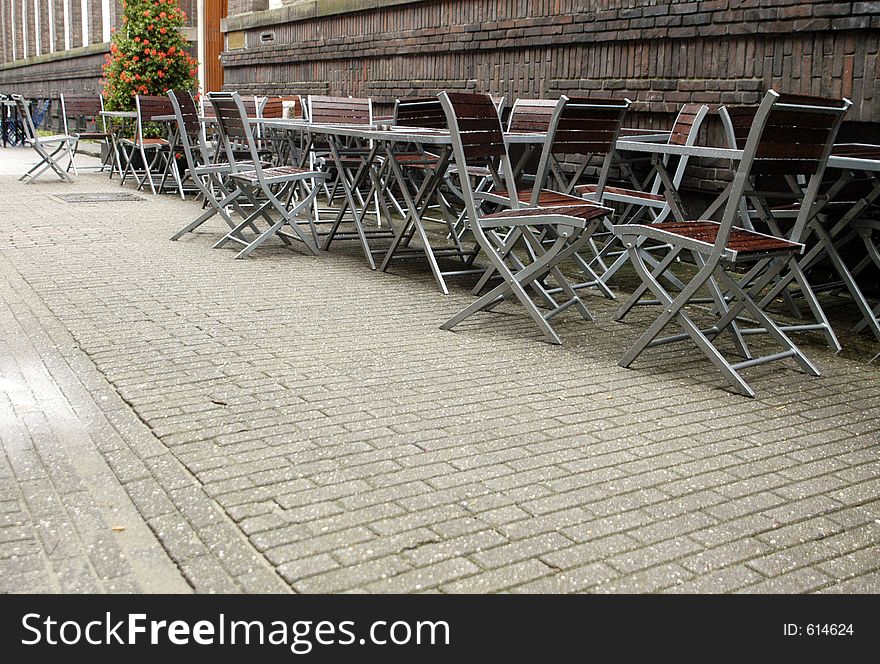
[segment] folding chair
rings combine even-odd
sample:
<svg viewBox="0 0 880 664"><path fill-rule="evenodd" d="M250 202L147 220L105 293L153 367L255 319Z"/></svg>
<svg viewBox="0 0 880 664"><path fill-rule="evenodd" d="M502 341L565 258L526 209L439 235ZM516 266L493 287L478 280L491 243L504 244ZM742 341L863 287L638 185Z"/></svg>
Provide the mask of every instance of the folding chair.
<svg viewBox="0 0 880 664"><path fill-rule="evenodd" d="M449 330L476 312L492 309L509 296L515 297L538 326L549 343L560 344L561 340L549 323L550 319L573 305L586 321L593 317L559 270L559 263L575 253L589 238L609 209L580 201L576 204L554 208L522 206L516 195L508 200L509 209L487 214L482 213L471 186L468 169L475 166L487 167L497 179L506 182L508 191L515 192L511 165L499 118L491 99L485 95L443 92L439 96L451 135L452 148L468 217L469 229L501 278L501 283L444 323L440 328ZM562 97L549 127L539 169L539 186L547 175L555 132L567 99ZM510 266L506 260L508 253L503 241L512 227L527 249L524 260ZM554 277L567 299L561 303L546 294L545 288L532 288L545 277ZM531 287L550 310L543 313L531 299L526 289ZM541 241L541 235L552 234L553 242L548 246Z"/></svg>
<svg viewBox="0 0 880 664"><path fill-rule="evenodd" d="M153 194L159 193L153 176L159 177L167 167L171 170L180 192L182 187L176 166L172 162L174 158L169 141L163 137L145 137L145 124L151 122L154 117L174 115L174 111L168 96L156 96L136 95L136 110L137 114L134 137L130 138L122 138L119 142L122 149L122 155L124 164L121 184L124 184L129 173L136 179L138 191L148 184ZM142 162L139 176L135 165L134 156L140 154Z"/></svg>
<svg viewBox="0 0 880 664"><path fill-rule="evenodd" d="M303 145L297 145L293 140L294 133L290 131L269 127L263 124L260 128L260 146L271 151L274 164L295 163L301 163L301 155L297 154ZM289 95L287 96L270 96L265 98L260 114L261 118L278 118L303 119L303 104L300 95Z"/></svg>
<svg viewBox="0 0 880 664"><path fill-rule="evenodd" d="M683 154L678 160L669 185L663 182L663 177L656 167L649 172L645 182L651 181L651 185L638 189L605 185L602 190L602 203L617 203L626 206L615 217L615 224L636 222L648 215L650 223L659 223L666 220L672 210L665 195L660 193L663 186L670 196L676 196L690 158ZM702 124L709 110L707 105L687 104L678 113L668 140L667 145L691 146L695 144ZM612 234L591 263L591 267L601 271L600 280L605 285L628 260L626 253ZM595 200L598 184L588 184L575 187L575 191L589 200ZM605 260L616 252L620 253L611 265L606 265ZM670 155L664 155L663 164L668 165Z"/></svg>
<svg viewBox="0 0 880 664"><path fill-rule="evenodd" d="M507 133L522 133L545 132L559 99L517 99L512 106L507 123ZM534 145L513 147L509 152L513 165L513 171L516 181L527 176L523 173L534 157ZM475 194L497 187L503 188L503 184L494 182L488 169L472 167L470 173L475 183L473 190ZM459 238L466 230L466 210L462 210L455 224L455 233ZM454 166L447 174L447 187L461 199L461 194L452 181L455 171ZM473 291L478 292L486 282L481 282Z"/></svg>
<svg viewBox="0 0 880 664"><path fill-rule="evenodd" d="M391 121L392 125L418 128L437 129L446 129L446 117L438 97L396 100ZM424 183L428 176L439 164L440 155L426 150L419 144L404 145L394 144L395 158L400 165L407 169L407 173L417 185ZM438 189L435 193L441 205L447 212L449 207ZM401 209L398 214L405 216Z"/></svg>
<svg viewBox="0 0 880 664"><path fill-rule="evenodd" d="M40 156L40 161L19 178L20 181L32 182L48 169L52 169L64 182L73 182L65 169L57 162L65 151L68 160L72 159L73 150L77 141L76 137L62 134L47 136L40 136L37 132L30 111L29 105L21 95L13 94L12 97L23 125L25 139Z"/></svg>
<svg viewBox="0 0 880 664"><path fill-rule="evenodd" d="M352 186L356 180L356 174L363 162L362 157L369 152L369 148L354 140L335 145L338 158L333 158L331 146L323 141L314 141L311 146L313 163L322 164L329 172L336 172L336 176L327 180L324 185L328 205L332 205L340 189L349 191L359 198L359 203L363 208L364 202L358 189ZM369 125L373 124L373 113L372 100L367 98L339 97L308 95L307 100L310 122L318 124ZM376 214L378 219L378 201L376 201ZM347 183L342 182L343 177Z"/></svg>
<svg viewBox="0 0 880 664"><path fill-rule="evenodd" d="M292 166L264 167L259 158L257 147L245 106L237 93L210 92L208 98L215 111L221 140L230 166L229 179L243 193L254 210L213 246L221 247L230 241L243 246L235 258L244 258L269 239L276 236L290 246L293 240L301 241L313 255L318 255L317 234L311 207L318 190L318 183L326 180L327 174ZM253 228L261 218L269 227L251 240L242 235L246 229ZM236 158L235 147L250 154L250 162L242 165ZM296 218L305 213L307 232Z"/></svg>
<svg viewBox="0 0 880 664"><path fill-rule="evenodd" d="M101 164L97 169L102 171L109 166L112 170L119 161L115 158L113 144L105 120L100 114L104 110L103 99L101 95L76 94L72 95L60 94L63 125L65 134L75 137L77 141L67 168L77 174L76 156L80 145L79 141L88 140L98 141L106 145L106 153L103 158Z"/></svg>
<svg viewBox="0 0 880 664"><path fill-rule="evenodd" d="M742 197L751 195L754 177L764 175L804 176L809 180L792 237L797 237L809 217L836 133L849 102L783 95L772 90L768 92L748 123L748 131L721 222L707 220L615 225L612 230L620 238L643 284L617 314L618 321L648 289L664 310L620 360L619 365L627 368L647 348L689 339L697 345L739 394L753 397L755 393L738 372L743 369L792 356L804 371L817 377L820 373L765 310L768 302L760 299L764 288L785 271L798 271L797 260L805 245L787 238L736 227ZM691 256L697 270L681 291L673 295L659 280L677 259ZM708 289L716 306L703 312L717 320L712 326L700 328L685 308L703 287ZM754 358L742 339L748 333L767 333L783 350ZM668 244L671 249L659 263L649 266L640 247L646 239ZM746 359L731 364L714 343L725 330L732 334L735 351ZM674 320L684 332L660 338L660 332ZM743 276L733 270L744 264L749 271ZM750 322L759 326L751 329L740 328Z"/></svg>
<svg viewBox="0 0 880 664"><path fill-rule="evenodd" d="M824 191L825 185L821 178L816 184L816 193L807 215L802 217L808 176L797 172L787 172L785 168L777 168L772 172L753 177L740 205L740 216L743 227L753 229L756 223L768 229L770 233L810 246L807 255L797 261L790 270L774 277L774 284L763 296L759 304L763 309L777 297L782 297L792 314L800 318L804 317L794 298L796 294L804 299L813 317L813 322L780 326L786 332L820 331L828 344L837 353L843 349L818 299L816 290L807 275L807 271L825 255L829 258L832 266L855 297L864 314L871 311L835 248L836 229L826 229L826 213L841 206L849 207L850 203L841 200L828 202L829 194L836 184ZM747 139L749 128L756 112L755 107L740 106L718 109L731 148L741 148ZM804 103L837 106L844 105L844 113L852 103L848 100L829 99L814 97L798 97ZM769 280L765 278L753 287L754 292L769 285ZM842 220L834 225L839 229L846 228L849 222ZM788 287L793 281L798 287L794 292Z"/></svg>
<svg viewBox="0 0 880 664"><path fill-rule="evenodd" d="M545 187L545 180L536 176L533 187L519 187L514 193L520 202L535 207L555 207L581 204L583 197L574 194L575 187L595 156L601 158L602 162L595 191L595 202L601 202L615 151L615 145L623 119L631 102L626 99L621 100L598 98L566 98L552 142L547 149L547 179L552 177L558 188ZM613 299L614 294L592 269L590 262L578 253L573 253L572 258L588 280L574 285L575 289L596 286L604 296ZM542 107L533 103L530 123L519 120L516 126L531 125L532 131L539 130L546 115L546 104L542 104L545 113L534 113ZM512 195L505 189L477 194L483 200L500 202ZM490 268L478 283L475 292L486 284L493 272ZM563 160L575 163L574 172L570 175L564 171ZM590 246L595 254L599 251L589 238ZM516 237L507 243L512 247Z"/></svg>
<svg viewBox="0 0 880 664"><path fill-rule="evenodd" d="M211 163L211 152L206 140L198 109L191 93L169 90L168 95L173 108L178 128L179 139L186 160L188 171L206 205L205 212L173 235L170 240L175 240L196 229L215 215L219 215L232 230L237 224L228 211L229 206L243 218L248 216L238 203L243 191L229 182L233 166L227 162ZM236 162L238 167L244 169L253 167L250 162Z"/></svg>

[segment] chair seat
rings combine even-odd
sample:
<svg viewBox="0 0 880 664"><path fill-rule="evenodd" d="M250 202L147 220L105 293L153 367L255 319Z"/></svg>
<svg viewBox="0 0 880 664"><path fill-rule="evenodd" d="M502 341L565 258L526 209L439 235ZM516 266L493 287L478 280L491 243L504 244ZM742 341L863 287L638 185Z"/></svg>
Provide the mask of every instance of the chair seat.
<svg viewBox="0 0 880 664"><path fill-rule="evenodd" d="M632 189L606 186L603 191L604 195L612 197L618 196L622 197L642 199L652 201L665 202L665 198L663 195L650 193ZM578 185L574 190L579 194L595 194L598 188L595 184Z"/></svg>
<svg viewBox="0 0 880 664"><path fill-rule="evenodd" d="M796 219L800 212L801 205L799 202L790 204L775 206L771 208L771 212L774 218L779 219ZM832 201L826 201L823 206L820 214L835 211L848 211L858 201L850 200L836 200ZM749 210L750 216L759 218L760 214L755 210Z"/></svg>
<svg viewBox="0 0 880 664"><path fill-rule="evenodd" d="M268 183L275 183L286 180L300 179L306 176L314 176L319 174L313 171L292 166L280 166L272 168L266 168L262 170L263 180ZM254 182L258 180L258 176L256 171L241 171L230 175L234 179L239 179Z"/></svg>
<svg viewBox="0 0 880 664"><path fill-rule="evenodd" d="M583 221L589 221L609 214L611 210L602 206L581 203L574 205L547 207L531 207L514 210L505 210L482 216L479 221L503 221L507 219L528 217L535 218L535 223L541 223L540 217L552 218L560 216L573 217ZM548 221L544 223L560 223L557 221Z"/></svg>
<svg viewBox="0 0 880 664"><path fill-rule="evenodd" d="M422 153L414 152L412 153L399 153L394 155L395 160L400 164L409 168L426 168L436 166L441 156L428 152Z"/></svg>
<svg viewBox="0 0 880 664"><path fill-rule="evenodd" d="M163 138L157 137L153 137L151 138L143 138L139 140L129 139L125 138L121 140L122 144L131 145L138 147L142 146L146 148L161 148L169 146L169 141Z"/></svg>
<svg viewBox="0 0 880 664"><path fill-rule="evenodd" d="M493 176L489 168L485 167L480 167L468 166L466 171L469 176L476 178L488 178ZM447 170L448 174L453 174L458 173L458 168L454 164Z"/></svg>
<svg viewBox="0 0 880 664"><path fill-rule="evenodd" d="M213 173L220 174L225 174L231 172L231 165L227 162L220 162L220 163L205 165L200 165L196 167L196 173L199 175L205 175ZM253 161L236 161L236 166L242 170L253 169ZM271 164L267 162L259 162L262 168L267 169Z"/></svg>
<svg viewBox="0 0 880 664"><path fill-rule="evenodd" d="M76 137L62 134L55 135L43 136L38 136L38 143L56 143L68 141L77 141Z"/></svg>
<svg viewBox="0 0 880 664"><path fill-rule="evenodd" d="M339 162L345 167L357 167L365 160L359 156L351 156L340 154L339 157ZM336 166L336 160L329 154L322 157L325 163L330 166Z"/></svg>
<svg viewBox="0 0 880 664"><path fill-rule="evenodd" d="M698 221L668 222L647 225L639 224L628 224L615 226L615 231L630 235L643 235L677 244L676 239L690 240L690 243L683 243L689 248L705 253L710 252L716 240L721 223L707 220ZM734 261L740 258L756 259L769 255L781 253L801 253L804 248L802 244L757 232L735 227L731 230L726 247L725 260Z"/></svg>
<svg viewBox="0 0 880 664"><path fill-rule="evenodd" d="M102 140L110 138L110 134L105 132L78 132L71 135L81 140Z"/></svg>
<svg viewBox="0 0 880 664"><path fill-rule="evenodd" d="M233 155L238 163L242 163L242 161L249 161L251 157L251 154L249 150L233 150ZM270 156L274 154L273 148L265 147L259 147L257 150L258 155L263 156L268 155ZM243 160L238 160L240 156Z"/></svg>
<svg viewBox="0 0 880 664"><path fill-rule="evenodd" d="M584 199L580 197L545 189L540 191L536 207L580 206L584 205ZM517 189L517 195L518 199L521 203L530 204L532 197L532 189ZM505 190L494 190L491 193L499 197L509 199L509 193Z"/></svg>

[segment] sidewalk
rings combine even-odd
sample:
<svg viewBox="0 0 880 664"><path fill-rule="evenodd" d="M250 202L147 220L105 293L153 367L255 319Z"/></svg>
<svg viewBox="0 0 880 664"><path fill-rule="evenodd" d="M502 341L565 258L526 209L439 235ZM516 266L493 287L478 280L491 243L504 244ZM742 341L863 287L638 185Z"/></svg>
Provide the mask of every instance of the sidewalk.
<svg viewBox="0 0 880 664"><path fill-rule="evenodd" d="M103 174L81 173L72 186L44 178L27 187L15 181L32 159L30 150L0 149L0 328L0 434L4 455L0 461L0 591L395 592L728 592L880 592L880 369L862 352L835 357L817 341L804 346L824 376L810 379L785 362L750 369L746 375L760 397L754 401L729 394L707 361L684 344L651 351L629 371L616 366L621 350L645 327L644 315L615 324L612 303L590 296L595 324L564 314L558 328L564 347L544 345L520 309L507 305L444 333L438 325L471 299L465 283L452 282L450 297L439 294L426 267L417 262L388 274L370 272L354 244L317 258L273 245L240 262L226 249L211 250L220 222L174 244L166 238L200 211L198 203L144 193L133 202L67 203L58 194L125 191Z"/></svg>

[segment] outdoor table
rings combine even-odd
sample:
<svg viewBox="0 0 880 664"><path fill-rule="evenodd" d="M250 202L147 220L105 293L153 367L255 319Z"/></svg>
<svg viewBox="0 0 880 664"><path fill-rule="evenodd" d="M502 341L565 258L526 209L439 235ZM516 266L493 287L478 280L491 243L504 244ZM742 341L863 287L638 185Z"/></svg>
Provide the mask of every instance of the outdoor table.
<svg viewBox="0 0 880 664"><path fill-rule="evenodd" d="M678 190L673 183L673 179L664 162L663 155L671 155L731 160L736 162L742 158L742 151L734 149L695 145L691 146L673 145L643 140L639 137L627 137L616 142L616 149L620 151L647 153L651 155L652 165L657 171L664 189L664 195L669 203L671 212L677 221L686 221L688 216ZM708 218L725 202L732 186L731 182L702 216Z"/></svg>
<svg viewBox="0 0 880 664"><path fill-rule="evenodd" d="M622 140L655 143L664 143L668 141L671 131L665 130L657 130L623 127L620 131L618 138Z"/></svg>
<svg viewBox="0 0 880 664"><path fill-rule="evenodd" d="M469 273L482 273L485 269L471 267L475 252L464 250L454 233L451 238L455 246L439 249L432 245L424 225L424 214L443 179L451 160L451 136L447 130L383 125L338 125L310 123L300 119L251 119L255 124L304 132L309 135L320 135L327 139L331 154L338 168L342 168L339 152L339 139L354 138L372 143L361 157L361 164L351 183L342 178L345 199L321 247L327 251L334 239L344 237L339 228L347 211L352 215L356 232L371 268L377 269L373 254L385 252L379 268L385 272L393 260L422 256L426 258L441 292L449 294L444 277ZM391 188L396 183L404 199L404 205L397 209L404 215L404 223L391 234L392 244L385 250L371 249L363 225L367 206L358 206L353 191L369 180L371 185L369 193L364 200L370 200L374 193L380 197L387 211ZM398 159L398 146L413 144L432 148L439 154L426 169L428 175L414 193ZM543 143L547 133L537 132L518 132L504 135L508 144L533 145ZM443 255L456 257L466 264L464 270L443 271L436 258ZM421 242L421 248L411 248L408 243L416 234Z"/></svg>
<svg viewBox="0 0 880 664"><path fill-rule="evenodd" d="M863 315L863 319L853 330L860 331L866 327L870 328L876 338L880 341L880 306L872 310L854 276L871 262L870 255L866 257L851 271L843 261L837 249L853 240L858 234L854 225L868 208L880 197L880 145L848 143L834 145L826 168L840 171L840 177L830 187L823 202L816 206L814 217L827 205L833 202L847 184L861 173L870 185L869 191L854 202L830 229L819 223L812 224L820 240L799 262L806 269L825 256L830 258L839 276Z"/></svg>

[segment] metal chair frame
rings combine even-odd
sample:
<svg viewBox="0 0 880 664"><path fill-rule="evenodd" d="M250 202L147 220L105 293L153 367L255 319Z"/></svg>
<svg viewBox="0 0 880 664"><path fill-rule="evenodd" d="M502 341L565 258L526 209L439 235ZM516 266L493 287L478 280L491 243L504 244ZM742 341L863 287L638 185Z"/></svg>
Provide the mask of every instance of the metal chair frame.
<svg viewBox="0 0 880 664"><path fill-rule="evenodd" d="M631 262L643 283L616 314L619 321L648 290L664 310L618 362L626 368L647 348L690 339L707 356L737 393L752 397L756 394L738 372L742 369L790 357L807 373L818 377L819 371L766 312L767 298L761 299L764 289L786 270L797 271L797 258L803 251L804 245L790 238L799 238L809 218L830 151L848 102L784 96L772 90L767 93L748 124L741 159L730 188L721 222L707 221L614 225L613 230L626 247ZM809 177L797 220L789 238L736 227L743 197L753 195L754 176L767 173L803 174ZM660 278L678 258L690 254L698 271L676 295L661 284ZM709 328L700 328L685 309L701 288L708 288L716 307L707 313L714 315L717 321ZM767 333L783 350L761 357L753 357L744 341L745 334ZM657 265L648 265L640 248L645 239L669 244L671 250ZM713 342L724 332L731 332L736 352L746 359L731 364ZM660 338L659 333L672 321L683 329L683 333ZM737 264L753 265L744 276L732 271ZM743 329L740 323L755 323L757 328ZM812 143L794 143L798 140L812 140Z"/></svg>
<svg viewBox="0 0 880 664"><path fill-rule="evenodd" d="M254 210L227 233L213 247L218 248L231 241L244 247L234 256L239 259L246 257L272 237L277 237L289 247L294 240L302 242L311 254L318 255L320 251L317 244L318 237L312 212L312 207L320 185L328 176L324 173L292 166L264 167L260 160L257 145L245 106L237 93L212 92L207 96L214 109L221 141L230 167L229 178L244 195ZM267 223L268 228L251 240L242 235L247 228L254 228L259 219ZM235 146L250 153L250 161L244 165L236 159ZM304 225L296 220L302 213L307 217Z"/></svg>
<svg viewBox="0 0 880 664"><path fill-rule="evenodd" d="M593 319L588 309L559 270L559 263L574 254L589 238L609 209L588 203L556 208L524 207L515 195L510 196L507 210L489 214L481 214L467 171L478 162L486 165L495 176L505 183L509 192L516 192L512 169L499 118L491 99L484 95L444 92L439 95L446 117L452 140L452 150L468 215L469 229L503 281L443 324L442 329L451 329L476 312L492 309L511 296L517 299L542 332L547 343L560 344L561 340L549 320L573 305L585 320ZM553 138L567 98L562 97L551 121L539 168L539 182L543 182L549 170ZM534 258L527 264L520 262L509 265L503 241L512 227L528 249L527 255ZM541 279L553 276L567 299L561 303L550 297L542 287L534 288ZM527 288L531 288L550 310L544 314L528 295ZM540 237L552 228L553 241L548 246Z"/></svg>
<svg viewBox="0 0 880 664"><path fill-rule="evenodd" d="M104 144L107 150L102 159L100 166L94 168L99 171L104 171L108 166L111 170L117 167L118 160L107 124L106 119L100 115L104 110L103 96L98 94L90 95L69 95L61 94L60 98L62 121L65 134L76 137L77 141L67 167L68 172L72 167L74 174L78 174L76 160L81 140L97 140ZM95 127L95 131L89 131L88 125L90 121ZM71 119L75 120L75 127L71 129Z"/></svg>
<svg viewBox="0 0 880 664"><path fill-rule="evenodd" d="M76 137L65 134L46 136L40 136L36 130L27 101L21 95L13 94L12 98L22 122L26 140L40 157L39 161L20 177L19 181L33 182L44 172L51 169L62 181L73 182L67 170L58 163L58 159L65 151L69 161L77 141Z"/></svg>

